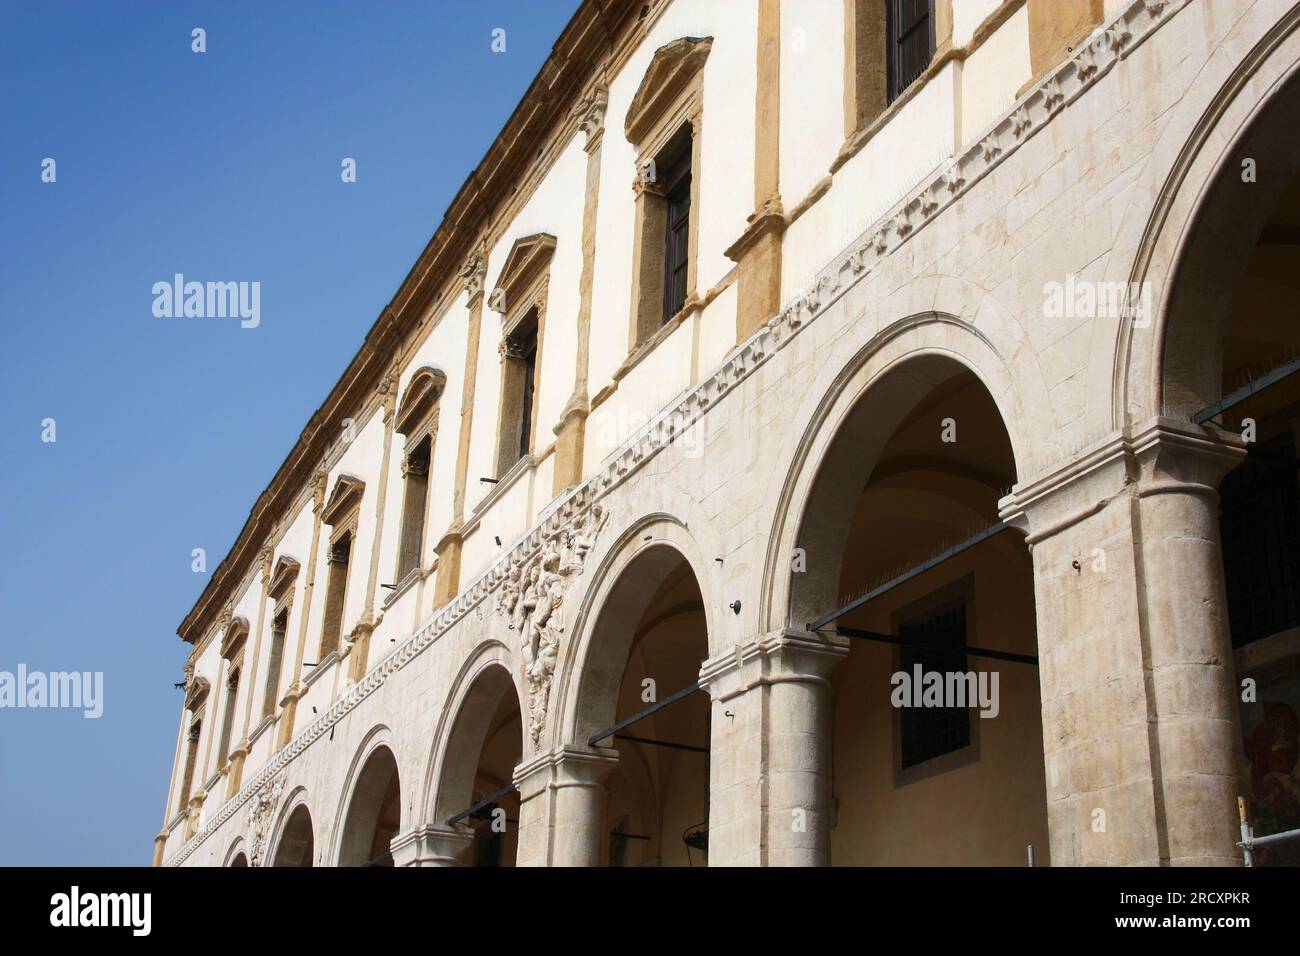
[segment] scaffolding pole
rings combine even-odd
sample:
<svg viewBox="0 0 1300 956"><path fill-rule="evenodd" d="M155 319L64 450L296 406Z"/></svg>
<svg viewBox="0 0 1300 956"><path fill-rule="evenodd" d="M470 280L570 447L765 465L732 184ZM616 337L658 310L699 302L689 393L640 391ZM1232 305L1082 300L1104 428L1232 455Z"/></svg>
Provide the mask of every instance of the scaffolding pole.
<svg viewBox="0 0 1300 956"><path fill-rule="evenodd" d="M1244 798L1238 796L1239 817L1242 840L1236 845L1243 849L1244 865L1248 867L1254 867L1254 849L1261 847L1300 839L1300 829L1295 829L1258 837L1253 834L1253 829L1248 820Z"/></svg>

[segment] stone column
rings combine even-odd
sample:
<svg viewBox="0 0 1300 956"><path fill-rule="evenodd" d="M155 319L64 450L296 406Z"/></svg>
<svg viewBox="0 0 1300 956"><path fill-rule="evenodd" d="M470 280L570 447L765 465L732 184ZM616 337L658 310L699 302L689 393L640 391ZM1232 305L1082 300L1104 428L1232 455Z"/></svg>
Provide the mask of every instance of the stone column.
<svg viewBox="0 0 1300 956"><path fill-rule="evenodd" d="M412 829L393 838L389 843L395 867L415 866L462 866L460 856L473 841L473 831L467 826L424 825Z"/></svg>
<svg viewBox="0 0 1300 956"><path fill-rule="evenodd" d="M1236 804L1241 733L1220 541L1218 487L1224 476L1245 457L1241 444L1224 442L1195 426L1157 419L1137 431L1132 442L1140 478L1137 487L1145 619L1150 650L1150 686L1158 725L1159 761L1171 865L1239 865L1241 860Z"/></svg>
<svg viewBox="0 0 1300 956"><path fill-rule="evenodd" d="M846 639L829 639L802 631L776 631L704 662L700 681L711 697L709 865L755 865L798 866L827 865L830 861L831 788L830 771L832 696L828 677L848 651Z"/></svg>
<svg viewBox="0 0 1300 956"><path fill-rule="evenodd" d="M605 780L619 760L613 749L563 746L527 759L516 768L514 778L521 800L517 858L518 866L600 866L605 842Z"/></svg>
<svg viewBox="0 0 1300 956"><path fill-rule="evenodd" d="M1115 434L1056 470L1019 488L1003 502L1002 518L1025 529L1033 557L1051 856L1055 865L1145 865L1234 863L1237 724L1218 534L1217 483L1242 452L1190 424L1156 420L1136 430L1133 437Z"/></svg>

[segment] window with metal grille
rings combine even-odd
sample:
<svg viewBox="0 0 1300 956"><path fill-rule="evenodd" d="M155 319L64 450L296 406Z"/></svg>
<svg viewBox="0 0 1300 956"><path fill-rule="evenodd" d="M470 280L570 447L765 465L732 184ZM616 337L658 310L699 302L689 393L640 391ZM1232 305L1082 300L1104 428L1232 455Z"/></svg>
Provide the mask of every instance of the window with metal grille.
<svg viewBox="0 0 1300 956"><path fill-rule="evenodd" d="M892 102L928 67L935 51L933 0L887 0L888 100Z"/></svg>
<svg viewBox="0 0 1300 956"><path fill-rule="evenodd" d="M397 576L400 581L419 567L425 527L425 517L427 506L429 472L431 463L432 439L427 433L418 440L403 460L404 495L398 555Z"/></svg>
<svg viewBox="0 0 1300 956"><path fill-rule="evenodd" d="M900 649L900 671L914 675L914 666L920 663L923 674L937 671L942 674L967 671L966 642L966 603L964 598L943 605L900 626L899 637L925 645L919 647L905 646ZM905 707L900 710L901 767L905 769L970 745L971 739L969 710L965 707Z"/></svg>
<svg viewBox="0 0 1300 956"><path fill-rule="evenodd" d="M523 337L519 345L523 370L523 376L520 415L520 437L518 449L518 458L528 455L531 447L531 431L537 356L537 331L535 325Z"/></svg>
<svg viewBox="0 0 1300 956"><path fill-rule="evenodd" d="M1220 489L1221 506L1220 529L1232 643L1236 648L1300 625L1300 474L1296 467L1294 434L1289 432L1260 445L1249 457L1223 479Z"/></svg>
<svg viewBox="0 0 1300 956"><path fill-rule="evenodd" d="M278 691L281 674L284 647L288 623L288 612L287 608L275 615L272 622L271 639L262 710L263 719L272 716L275 712L278 700Z"/></svg>
<svg viewBox="0 0 1300 956"><path fill-rule="evenodd" d="M191 724L187 737L186 755L179 801L178 812L183 812L186 808L189 801L193 782L193 778L198 757L198 748L201 735L202 720L196 720Z"/></svg>
<svg viewBox="0 0 1300 956"><path fill-rule="evenodd" d="M223 766L226 762L229 752L229 747L235 713L240 674L240 668L233 668L227 680L227 691L218 752L217 766Z"/></svg>
<svg viewBox="0 0 1300 956"><path fill-rule="evenodd" d="M352 536L350 531L339 536L326 550L327 576L325 612L317 661L323 660L327 655L338 652L342 630L342 620L346 597L347 582L349 571Z"/></svg>
<svg viewBox="0 0 1300 956"><path fill-rule="evenodd" d="M691 193L691 140L687 126L685 136L679 134L670 146L670 155L662 167L663 184L666 203L665 261L665 279L663 321L668 321L680 311L686 301Z"/></svg>

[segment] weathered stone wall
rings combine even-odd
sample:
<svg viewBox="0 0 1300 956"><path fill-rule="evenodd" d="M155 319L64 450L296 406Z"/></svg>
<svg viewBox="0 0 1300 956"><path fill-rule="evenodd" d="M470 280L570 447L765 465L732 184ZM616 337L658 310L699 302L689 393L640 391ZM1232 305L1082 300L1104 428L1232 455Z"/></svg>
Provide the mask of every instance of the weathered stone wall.
<svg viewBox="0 0 1300 956"><path fill-rule="evenodd" d="M701 674L713 702L710 862L743 864L824 863L831 857L826 815L832 673L845 647L804 632L811 600L828 586L789 573L817 469L846 417L892 370L921 355L945 355L972 370L994 398L1013 447L1019 481L1002 510L1031 542L1052 863L1230 863L1231 667L1219 658L1225 628L1213 518L1216 479L1236 457L1230 443L1185 424L1160 419L1158 349L1186 318L1163 314L1182 237L1204 187L1245 122L1300 60L1296 7L1281 0L1137 0L1040 82L972 148L956 156L819 273L807 290L676 405L695 431L685 440L632 442L554 509L537 531L418 630L371 647L377 664L261 770L250 763L240 795L210 813L196 839L166 844L171 863L219 865L237 844L271 846L293 800L310 805L319 863L334 863L352 778L375 742L391 746L401 774L402 833L433 826L441 755L458 702L484 659L509 665L521 701L528 700L516 633L497 602L525 556L545 562L546 536L581 528L591 547L565 573L557 664L541 733L515 774L522 793L520 863L593 862L599 850L600 781L611 755L586 747L583 672L603 600L624 568L645 548L671 546L688 560L704 597L710 657ZM1084 281L1151 281L1155 315L1140 319L1044 316L1044 285L1073 275ZM434 859L450 836L440 831L403 841L399 861ZM255 793L274 786L279 805L259 834ZM779 820L801 806L815 819L808 832L788 833ZM1085 563L1099 548L1107 555L1103 574ZM839 574L837 567L810 567L809 576Z"/></svg>

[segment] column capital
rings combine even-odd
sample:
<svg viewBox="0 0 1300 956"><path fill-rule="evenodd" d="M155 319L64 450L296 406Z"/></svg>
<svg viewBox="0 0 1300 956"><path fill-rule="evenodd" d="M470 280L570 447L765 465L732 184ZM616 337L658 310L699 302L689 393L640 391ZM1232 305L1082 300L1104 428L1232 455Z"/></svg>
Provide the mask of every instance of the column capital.
<svg viewBox="0 0 1300 956"><path fill-rule="evenodd" d="M829 686L829 677L837 664L849 653L848 638L823 635L791 628L772 631L736 645L730 650L705 661L700 670L700 683L714 701L725 701L757 686L788 682L811 683Z"/></svg>
<svg viewBox="0 0 1300 956"><path fill-rule="evenodd" d="M1050 537L1102 510L1115 499L1124 495L1144 496L1171 492L1216 495L1219 482L1246 454L1241 440L1231 432L1157 416L1127 431L1114 431L1070 458L1066 463L1019 484L999 502L1000 519L1024 531L1029 545Z"/></svg>
<svg viewBox="0 0 1300 956"><path fill-rule="evenodd" d="M472 844L474 836L471 828L463 824L452 826L430 824L415 827L394 837L390 842L390 849L395 867L422 866L462 866L460 855Z"/></svg>
<svg viewBox="0 0 1300 956"><path fill-rule="evenodd" d="M1131 449L1137 466L1138 494L1144 496L1175 491L1216 495L1219 483L1246 455L1245 443L1235 433L1166 418L1153 418L1135 430L1131 442Z"/></svg>
<svg viewBox="0 0 1300 956"><path fill-rule="evenodd" d="M560 789L570 787L594 787L602 785L605 779L618 763L618 752L611 748L564 745L536 755L521 763L515 768L513 779L519 790L521 800L526 801L546 789Z"/></svg>

